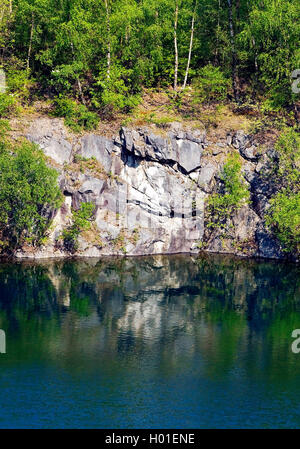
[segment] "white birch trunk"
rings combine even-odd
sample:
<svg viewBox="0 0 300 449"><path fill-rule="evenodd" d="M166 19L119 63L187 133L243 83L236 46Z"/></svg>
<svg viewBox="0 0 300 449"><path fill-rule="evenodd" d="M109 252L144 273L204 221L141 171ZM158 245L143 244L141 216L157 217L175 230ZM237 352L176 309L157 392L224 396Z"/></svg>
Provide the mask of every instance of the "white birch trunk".
<svg viewBox="0 0 300 449"><path fill-rule="evenodd" d="M178 72L178 53L177 34L178 14L178 0L176 0L175 7L175 11L174 30L174 44L175 58L174 77L174 91L177 92Z"/></svg>
<svg viewBox="0 0 300 449"><path fill-rule="evenodd" d="M110 31L110 21L109 6L108 1L110 0L105 0L106 16L107 37L107 79L111 78L110 77L111 57L111 50Z"/></svg>
<svg viewBox="0 0 300 449"><path fill-rule="evenodd" d="M192 50L194 33L194 27L196 11L197 2L196 1L192 18L191 29L190 43L189 50L187 65L185 75L184 81L182 89L184 90L186 87L188 76L190 66Z"/></svg>
<svg viewBox="0 0 300 449"><path fill-rule="evenodd" d="M27 59L27 63L26 65L28 71L30 67L30 61L32 49L32 45L34 29L34 14L32 11L32 18L30 34L30 38L28 50Z"/></svg>

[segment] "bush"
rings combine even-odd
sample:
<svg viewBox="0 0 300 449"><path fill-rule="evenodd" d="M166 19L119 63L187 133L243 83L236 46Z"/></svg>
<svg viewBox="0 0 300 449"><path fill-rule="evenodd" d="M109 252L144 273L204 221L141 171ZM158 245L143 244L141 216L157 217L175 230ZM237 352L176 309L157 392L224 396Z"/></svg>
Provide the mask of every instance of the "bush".
<svg viewBox="0 0 300 449"><path fill-rule="evenodd" d="M278 181L282 187L288 188L292 190L299 189L300 177L300 137L298 133L292 128L286 128L282 133L278 139L275 145L275 149L279 157L279 160L276 173Z"/></svg>
<svg viewBox="0 0 300 449"><path fill-rule="evenodd" d="M90 229L94 210L95 206L91 203L81 203L80 209L77 211L73 211L73 224L63 231L62 236L64 241L64 245L67 250L71 252L75 252L78 248L78 237L82 231Z"/></svg>
<svg viewBox="0 0 300 449"><path fill-rule="evenodd" d="M222 184L221 192L211 195L208 201L208 214L210 215L212 222L208 224L211 227L217 227L222 226L228 217L229 217L239 208L249 200L249 191L242 177L241 170L242 165L239 159L237 152L229 155L223 168L223 172L221 176Z"/></svg>
<svg viewBox="0 0 300 449"><path fill-rule="evenodd" d="M72 95L73 87L83 70L83 66L84 66L83 62L74 62L71 64L65 64L56 66L51 73L51 78L49 81L49 85L53 87L57 92L64 93L64 95Z"/></svg>
<svg viewBox="0 0 300 449"><path fill-rule="evenodd" d="M12 114L14 114L17 110L16 100L13 95L5 93L0 93L0 118L7 118Z"/></svg>
<svg viewBox="0 0 300 449"><path fill-rule="evenodd" d="M7 91L0 93L0 117L8 118L12 115L18 113L20 110L20 106L22 101L27 101L29 97L30 92L30 88L33 83L28 78L28 71L23 69L13 68L9 67L6 71L6 90ZM18 62L15 60L16 66L18 66Z"/></svg>
<svg viewBox="0 0 300 449"><path fill-rule="evenodd" d="M275 145L275 149L278 156L278 160L275 166L275 183L280 190L270 201L270 208L267 213L266 218L266 223L269 228L280 240L286 251L295 251L299 253L300 247L300 136L294 129L290 128L285 130L278 139Z"/></svg>
<svg viewBox="0 0 300 449"><path fill-rule="evenodd" d="M292 251L294 250L299 253L300 249L300 192L296 193L292 193L286 190L276 194L270 201L271 205L266 218L266 222L268 226L275 234L281 242L287 251Z"/></svg>
<svg viewBox="0 0 300 449"><path fill-rule="evenodd" d="M9 148L3 143L0 152L0 228L2 235L2 240L7 240L12 248L20 247L25 241L29 241L34 244L38 244L44 236L50 224L51 218L51 212L61 204L61 193L57 184L57 172L46 165L45 158L42 152L38 150L33 144L25 143L13 149Z"/></svg>
<svg viewBox="0 0 300 449"><path fill-rule="evenodd" d="M140 103L139 95L135 95L130 92L130 80L132 73L132 71L116 65L113 65L111 69L109 78L107 78L106 70L102 71L99 76L97 83L101 90L99 100L97 98L97 94L94 98L94 103L97 107L104 106L106 112L123 111L127 112L131 110Z"/></svg>
<svg viewBox="0 0 300 449"><path fill-rule="evenodd" d="M83 129L90 130L96 128L99 122L99 118L97 114L88 110L86 106L81 104L78 104L74 101L68 98L57 98L54 102L55 109L53 114L58 117L63 117L65 120L65 124L71 128L74 132L79 132Z"/></svg>
<svg viewBox="0 0 300 449"><path fill-rule="evenodd" d="M33 85L33 81L29 79L29 74L26 69L16 68L9 68L7 72L7 85L9 92L13 93L19 98L23 100L28 100L30 93L30 89Z"/></svg>
<svg viewBox="0 0 300 449"><path fill-rule="evenodd" d="M5 147L5 138L7 131L11 130L10 129L9 121L5 119L0 119L0 150L4 149Z"/></svg>
<svg viewBox="0 0 300 449"><path fill-rule="evenodd" d="M215 67L211 65L207 65L199 71L199 75L195 81L194 80L194 85L196 93L196 101L205 102L215 102L224 101L226 98L228 93L230 82L221 71L218 67Z"/></svg>

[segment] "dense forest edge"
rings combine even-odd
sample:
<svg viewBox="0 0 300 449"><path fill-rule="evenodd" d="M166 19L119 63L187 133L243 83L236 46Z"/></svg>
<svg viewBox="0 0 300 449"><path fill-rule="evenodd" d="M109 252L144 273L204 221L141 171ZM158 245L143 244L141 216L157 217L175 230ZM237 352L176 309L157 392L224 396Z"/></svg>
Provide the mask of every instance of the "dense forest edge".
<svg viewBox="0 0 300 449"><path fill-rule="evenodd" d="M266 229L277 239L284 254L297 260L300 250L300 139L299 135L300 5L297 0L205 0L201 1L159 0L3 0L0 9L0 239L1 253L7 255L27 244L39 247L45 243L54 213L62 204L63 198L57 183L58 174L38 147L23 138L16 137L15 128L30 118L43 116L61 118L71 133L80 135L92 131L100 135L111 135L122 127L154 126L163 131L172 122L186 123L194 129L204 129L211 136L241 129L261 143L260 151L272 147L271 163L266 174L273 193L263 218ZM251 203L251 192L242 175L240 156L233 152L224 162L217 189L206 199L206 232L229 231L231 218L243 205ZM86 202L73 211L73 223L61 234L66 250L71 254L76 251L78 235L93 227L93 205Z"/></svg>

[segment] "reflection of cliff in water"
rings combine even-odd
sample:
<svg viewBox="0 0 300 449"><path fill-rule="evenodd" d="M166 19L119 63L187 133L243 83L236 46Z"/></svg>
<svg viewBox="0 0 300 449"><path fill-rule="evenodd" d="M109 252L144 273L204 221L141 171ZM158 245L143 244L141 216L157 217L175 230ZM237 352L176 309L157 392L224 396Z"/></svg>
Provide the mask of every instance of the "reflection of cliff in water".
<svg viewBox="0 0 300 449"><path fill-rule="evenodd" d="M258 361L257 370L262 360L266 365L265 374L274 359L292 372L295 360L289 349L291 330L299 327L300 293L299 267L292 264L243 260L214 255L197 258L181 255L134 258L48 262L36 264L0 264L0 328L6 328L13 345L15 337L18 341L18 351L21 358L32 357L32 352L68 366L68 360L84 360L87 369L96 369L98 363L104 365L113 358L120 371L123 357L131 357L134 369L137 356L150 359L153 366L158 364L169 372L184 366L187 361L194 357L199 357L199 361L211 375L217 375L222 370L230 368L235 362L237 354L244 352Z"/></svg>

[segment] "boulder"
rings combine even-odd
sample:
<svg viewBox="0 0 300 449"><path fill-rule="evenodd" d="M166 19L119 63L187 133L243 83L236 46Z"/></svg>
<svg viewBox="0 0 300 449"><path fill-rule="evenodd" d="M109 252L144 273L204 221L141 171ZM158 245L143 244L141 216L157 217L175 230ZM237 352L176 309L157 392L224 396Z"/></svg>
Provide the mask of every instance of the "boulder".
<svg viewBox="0 0 300 449"><path fill-rule="evenodd" d="M114 145L112 141L105 138L101 136L90 134L88 134L81 139L81 145L79 153L82 157L87 158L95 158L103 167L107 174L111 171L112 162L112 158L111 154L113 150Z"/></svg>
<svg viewBox="0 0 300 449"><path fill-rule="evenodd" d="M241 130L238 130L232 137L231 143L234 148L239 149L246 147L249 143L250 139L248 135L243 132L245 131ZM227 135L227 142L229 142L229 138Z"/></svg>
<svg viewBox="0 0 300 449"><path fill-rule="evenodd" d="M189 173L199 168L201 164L201 158L203 151L202 146L197 143L193 142L189 140L177 139L173 141L173 147L176 152L176 160L181 167L188 173Z"/></svg>
<svg viewBox="0 0 300 449"><path fill-rule="evenodd" d="M69 137L60 119L56 119L52 120L48 118L41 118L33 122L26 137L30 141L36 144L41 148L45 155L52 159L56 164L62 165L71 161L72 148L72 144L69 140Z"/></svg>
<svg viewBox="0 0 300 449"><path fill-rule="evenodd" d="M239 149L241 156L250 161L256 161L258 160L260 156L258 152L258 148L256 146L252 145L249 147L240 147Z"/></svg>
<svg viewBox="0 0 300 449"><path fill-rule="evenodd" d="M211 191L210 187L215 174L217 172L217 168L214 164L210 163L208 163L202 167L201 168L198 179L198 186L207 193Z"/></svg>

